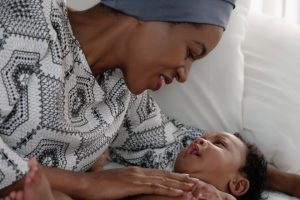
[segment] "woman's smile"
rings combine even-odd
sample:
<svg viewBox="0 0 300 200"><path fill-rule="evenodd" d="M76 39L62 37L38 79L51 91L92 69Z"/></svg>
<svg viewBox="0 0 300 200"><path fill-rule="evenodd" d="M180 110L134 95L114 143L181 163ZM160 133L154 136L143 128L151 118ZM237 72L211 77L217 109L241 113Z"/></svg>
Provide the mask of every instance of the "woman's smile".
<svg viewBox="0 0 300 200"><path fill-rule="evenodd" d="M154 89L154 91L156 91L160 89L163 85L165 81L163 76L161 75L160 75L156 83L156 85Z"/></svg>
<svg viewBox="0 0 300 200"><path fill-rule="evenodd" d="M164 84L171 84L173 81L173 79L166 75L162 74L160 75L159 75L158 79L154 88L154 91L156 91L160 89Z"/></svg>

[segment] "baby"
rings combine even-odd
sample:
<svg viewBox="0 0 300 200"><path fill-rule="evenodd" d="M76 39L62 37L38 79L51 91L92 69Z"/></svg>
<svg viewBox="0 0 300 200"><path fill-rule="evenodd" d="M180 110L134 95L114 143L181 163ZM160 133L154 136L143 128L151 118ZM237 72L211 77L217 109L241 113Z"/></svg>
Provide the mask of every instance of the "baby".
<svg viewBox="0 0 300 200"><path fill-rule="evenodd" d="M242 139L239 134L232 134L224 132L211 132L195 140L186 148L181 151L177 157L174 168L175 172L188 174L193 177L212 185L217 189L232 195L240 200L245 200L247 199L256 200L260 199L266 177L267 164L264 158L253 145L249 144ZM38 168L38 162L34 159L30 159L29 164L30 169L25 181L25 187L23 191L11 193L5 200L20 200L35 199L34 196L39 192L50 195L50 199L54 199L49 185L46 178ZM143 195L135 197L130 197L130 199L142 200L143 199L176 199L174 198L151 195ZM192 198L191 193L187 193L182 197L177 199L188 199ZM205 199L205 193L200 190L200 195L198 199ZM197 190L198 185L195 185L193 190ZM69 199L63 195L61 199Z"/></svg>
<svg viewBox="0 0 300 200"><path fill-rule="evenodd" d="M233 195L238 199L246 199L257 200L261 198L261 194L266 178L267 164L263 156L254 145L248 143L237 133L233 135L225 132L219 133L210 133L196 140L185 150L184 150L178 155L175 166L174 171L188 173L197 178L213 185L218 189ZM195 154L196 158L193 157Z"/></svg>
<svg viewBox="0 0 300 200"><path fill-rule="evenodd" d="M233 196L239 200L260 200L266 178L267 164L263 156L259 152L255 146L250 144L243 139L238 133L232 134L224 132L211 132L195 140L186 148L181 151L177 157L174 168L174 171L180 173L185 173L200 180L215 186L216 188ZM144 195L134 198L135 200L144 199L171 199L166 197ZM189 199L187 194L186 198Z"/></svg>

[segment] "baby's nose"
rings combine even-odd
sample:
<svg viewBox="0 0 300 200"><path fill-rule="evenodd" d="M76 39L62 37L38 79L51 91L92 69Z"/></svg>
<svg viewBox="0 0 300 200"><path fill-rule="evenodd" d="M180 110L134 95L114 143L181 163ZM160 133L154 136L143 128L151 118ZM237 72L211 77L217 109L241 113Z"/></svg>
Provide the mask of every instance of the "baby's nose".
<svg viewBox="0 0 300 200"><path fill-rule="evenodd" d="M196 141L196 143L200 145L201 147L206 148L208 144L207 145L207 140L206 140L203 138L198 138Z"/></svg>

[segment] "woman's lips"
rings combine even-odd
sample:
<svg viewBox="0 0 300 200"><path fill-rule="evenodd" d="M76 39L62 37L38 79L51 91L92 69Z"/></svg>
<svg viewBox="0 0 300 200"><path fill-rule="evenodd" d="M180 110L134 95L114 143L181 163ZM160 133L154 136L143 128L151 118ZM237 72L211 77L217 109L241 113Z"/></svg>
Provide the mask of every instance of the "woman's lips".
<svg viewBox="0 0 300 200"><path fill-rule="evenodd" d="M166 84L171 84L173 80L173 79L165 75L162 75L164 79Z"/></svg>
<svg viewBox="0 0 300 200"><path fill-rule="evenodd" d="M163 85L163 84L165 81L163 77L164 76L160 76L158 81L157 82L154 90L156 91L160 89Z"/></svg>
<svg viewBox="0 0 300 200"><path fill-rule="evenodd" d="M164 83L167 84L171 84L173 80L173 79L165 75L160 75L155 87L154 91L155 89L155 91L160 89L163 85Z"/></svg>

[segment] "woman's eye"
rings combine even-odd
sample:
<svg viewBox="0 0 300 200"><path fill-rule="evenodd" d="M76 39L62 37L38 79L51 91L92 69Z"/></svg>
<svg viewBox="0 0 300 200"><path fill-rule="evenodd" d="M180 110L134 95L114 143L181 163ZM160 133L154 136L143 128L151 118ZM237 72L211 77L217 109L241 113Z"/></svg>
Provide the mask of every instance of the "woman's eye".
<svg viewBox="0 0 300 200"><path fill-rule="evenodd" d="M187 52L186 58L190 59L194 61L196 60L196 58L191 49L189 48L188 47Z"/></svg>

